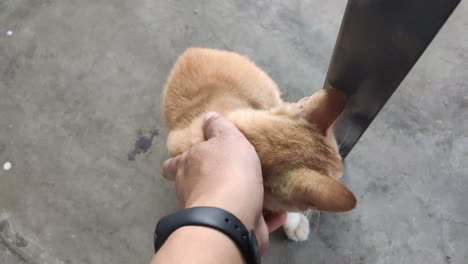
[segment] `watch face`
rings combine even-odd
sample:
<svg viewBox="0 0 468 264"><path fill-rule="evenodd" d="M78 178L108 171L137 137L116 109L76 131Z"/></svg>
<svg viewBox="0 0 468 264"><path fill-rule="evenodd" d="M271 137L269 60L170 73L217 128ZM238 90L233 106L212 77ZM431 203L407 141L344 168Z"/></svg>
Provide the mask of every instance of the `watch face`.
<svg viewBox="0 0 468 264"><path fill-rule="evenodd" d="M249 243L250 245L252 258L255 262L255 264L260 264L260 256L258 247L258 243L256 237L256 236L253 230L252 229L249 233Z"/></svg>

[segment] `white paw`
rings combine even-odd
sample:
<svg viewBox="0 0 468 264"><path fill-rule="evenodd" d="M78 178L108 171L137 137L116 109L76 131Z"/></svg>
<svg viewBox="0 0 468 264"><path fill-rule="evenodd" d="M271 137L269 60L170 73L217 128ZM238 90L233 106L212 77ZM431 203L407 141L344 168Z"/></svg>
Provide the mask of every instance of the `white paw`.
<svg viewBox="0 0 468 264"><path fill-rule="evenodd" d="M284 223L283 228L288 238L294 241L304 241L308 239L310 228L308 219L301 213L292 212L288 212L287 214L287 218L285 224Z"/></svg>

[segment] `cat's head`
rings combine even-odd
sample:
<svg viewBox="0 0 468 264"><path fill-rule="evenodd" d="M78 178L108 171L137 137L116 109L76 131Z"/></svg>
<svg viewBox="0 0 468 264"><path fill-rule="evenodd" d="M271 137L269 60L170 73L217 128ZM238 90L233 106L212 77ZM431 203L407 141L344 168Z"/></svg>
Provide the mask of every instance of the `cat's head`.
<svg viewBox="0 0 468 264"><path fill-rule="evenodd" d="M316 209L327 211L347 211L353 209L356 203L356 198L339 180L343 172L343 165L331 127L344 108L346 101L346 96L337 90L327 89L318 92L295 103L286 103L276 108L265 111L235 111L229 117L244 134L254 146L261 160L265 189L265 208L274 211Z"/></svg>

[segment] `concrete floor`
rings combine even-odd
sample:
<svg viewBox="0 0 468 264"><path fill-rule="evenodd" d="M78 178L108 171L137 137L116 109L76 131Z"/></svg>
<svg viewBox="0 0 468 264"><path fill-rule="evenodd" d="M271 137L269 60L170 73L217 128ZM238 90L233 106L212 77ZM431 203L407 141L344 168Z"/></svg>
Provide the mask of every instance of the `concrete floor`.
<svg viewBox="0 0 468 264"><path fill-rule="evenodd" d="M152 255L152 231L158 218L175 210L173 187L159 176L159 165L167 156L160 116L160 93L171 65L185 48L193 46L213 47L233 50L250 56L281 85L285 98L294 100L318 90L323 82L346 1L222 1L126 0L0 0L0 166L9 160L13 167L7 171L0 168L0 263L148 263ZM359 198L358 207L348 214L321 214L320 221L313 220L310 241L303 243L289 243L281 232L273 235L271 248L264 259L264 263L467 263L468 259L468 25L468 3L464 0L410 74L348 157L346 182Z"/></svg>

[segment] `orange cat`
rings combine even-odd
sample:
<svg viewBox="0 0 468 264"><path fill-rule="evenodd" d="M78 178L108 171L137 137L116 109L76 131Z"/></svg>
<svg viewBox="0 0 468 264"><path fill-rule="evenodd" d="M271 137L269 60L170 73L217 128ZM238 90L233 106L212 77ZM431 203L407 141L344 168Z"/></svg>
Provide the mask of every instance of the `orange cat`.
<svg viewBox="0 0 468 264"><path fill-rule="evenodd" d="M295 103L287 103L282 101L276 84L271 78L247 58L231 52L197 48L190 48L179 57L170 74L163 95L163 110L168 132L167 146L172 157L185 152L194 144L204 141L201 116L206 112L215 111L221 114L234 123L254 146L261 161L265 190L264 209L277 212L291 211L296 212L314 208L326 211L347 211L355 208L356 200L354 196L339 180L342 174L343 167L331 126L342 111L346 103L346 96L337 90L331 89L322 90ZM298 213L289 213L284 228L289 238L296 240L305 240L309 232L309 224L307 218Z"/></svg>

